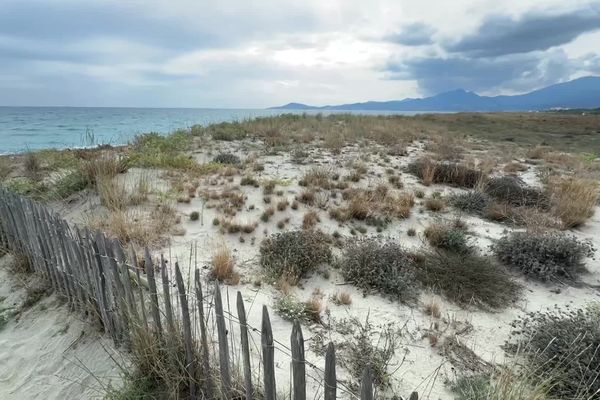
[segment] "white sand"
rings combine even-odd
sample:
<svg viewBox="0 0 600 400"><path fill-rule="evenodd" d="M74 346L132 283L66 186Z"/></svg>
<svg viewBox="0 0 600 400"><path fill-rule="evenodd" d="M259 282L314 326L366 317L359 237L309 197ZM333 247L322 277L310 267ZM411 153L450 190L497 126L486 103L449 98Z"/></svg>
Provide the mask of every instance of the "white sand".
<svg viewBox="0 0 600 400"><path fill-rule="evenodd" d="M55 295L43 299L18 317L12 317L0 332L0 399L7 400L46 399L66 400L103 398L106 388L111 382L118 385L120 381L118 369L105 350L112 351L112 343L103 338L89 322L81 320L81 314L70 311ZM1 308L19 310L26 296L24 286L8 273L8 267L12 260L12 256L3 256L0 260L0 288Z"/></svg>

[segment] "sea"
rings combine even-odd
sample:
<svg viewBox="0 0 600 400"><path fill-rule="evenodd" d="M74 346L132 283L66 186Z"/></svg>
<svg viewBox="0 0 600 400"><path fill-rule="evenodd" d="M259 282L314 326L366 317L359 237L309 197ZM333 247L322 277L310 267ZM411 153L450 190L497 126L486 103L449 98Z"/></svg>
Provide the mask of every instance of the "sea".
<svg viewBox="0 0 600 400"><path fill-rule="evenodd" d="M274 116L286 113L317 113L321 111L307 110L257 109L218 109L196 108L122 108L100 107L0 107L0 154L9 154L42 149L55 148L60 149L86 147L98 144L120 145L128 143L132 138L141 133L152 132L167 134L179 128L186 128L196 124L206 125L226 121L240 121L263 116ZM367 111L323 111L322 114L345 113L380 115L400 114L407 115L417 114L412 112Z"/></svg>

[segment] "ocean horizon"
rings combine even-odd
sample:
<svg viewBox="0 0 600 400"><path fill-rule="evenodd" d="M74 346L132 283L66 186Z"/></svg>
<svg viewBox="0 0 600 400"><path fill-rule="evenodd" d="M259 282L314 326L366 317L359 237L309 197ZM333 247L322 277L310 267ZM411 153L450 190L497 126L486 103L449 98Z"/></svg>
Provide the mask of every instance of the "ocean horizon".
<svg viewBox="0 0 600 400"><path fill-rule="evenodd" d="M241 121L252 118L285 114L323 114L348 113L370 115L412 115L424 112L413 112L338 110L333 111L311 110L194 108L143 108L121 107L25 107L0 106L0 154L11 154L51 148L59 149L87 147L97 144L124 145L138 134L149 132L167 134L179 128L187 128L196 124L205 125L222 122Z"/></svg>

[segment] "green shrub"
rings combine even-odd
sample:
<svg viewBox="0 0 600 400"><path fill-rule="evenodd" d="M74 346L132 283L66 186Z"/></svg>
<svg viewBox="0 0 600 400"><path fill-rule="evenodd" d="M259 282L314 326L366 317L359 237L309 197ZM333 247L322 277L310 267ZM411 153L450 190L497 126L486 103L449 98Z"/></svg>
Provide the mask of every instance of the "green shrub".
<svg viewBox="0 0 600 400"><path fill-rule="evenodd" d="M322 264L331 262L332 258L332 254L329 245L329 239L326 235L319 231L305 230L289 231L272 235L261 243L260 250L260 263L263 269L274 278L284 277L294 283L307 274L313 271Z"/></svg>
<svg viewBox="0 0 600 400"><path fill-rule="evenodd" d="M77 170L66 174L57 179L54 183L50 194L51 198L60 199L64 199L87 188L90 185L87 178L81 171Z"/></svg>
<svg viewBox="0 0 600 400"><path fill-rule="evenodd" d="M416 283L413 258L403 247L396 243L390 242L381 242L372 238L350 242L344 250L343 256L339 261L341 272L345 280L365 290L377 290L401 301L409 302L415 299L419 291Z"/></svg>
<svg viewBox="0 0 600 400"><path fill-rule="evenodd" d="M222 164L226 164L237 165L241 163L241 161L239 157L231 153L221 153L214 157L213 162Z"/></svg>
<svg viewBox="0 0 600 400"><path fill-rule="evenodd" d="M547 209L549 205L548 197L542 190L528 186L519 178L515 176L504 176L490 179L486 184L484 188L485 193L496 200L518 207L522 206L533 207L538 207L543 209Z"/></svg>
<svg viewBox="0 0 600 400"><path fill-rule="evenodd" d="M534 234L527 232L515 232L500 239L492 248L500 261L509 267L520 270L523 274L542 281L572 279L577 279L578 274L584 271L584 258L593 256L595 250L589 241L581 241L573 236L557 233Z"/></svg>
<svg viewBox="0 0 600 400"><path fill-rule="evenodd" d="M600 392L600 312L597 306L592 306L585 309L556 309L552 311L531 313L513 322L514 329L506 350L516 353L525 358L529 365L539 373L539 379L550 379L553 383L549 390L553 398L572 399L597 399Z"/></svg>
<svg viewBox="0 0 600 400"><path fill-rule="evenodd" d="M46 185L41 182L29 178L21 177L17 177L11 178L3 182L3 186L7 189L20 195L26 196L38 200L44 199L47 197L46 194L48 189Z"/></svg>
<svg viewBox="0 0 600 400"><path fill-rule="evenodd" d="M190 219L191 221L195 221L199 220L200 215L198 211L192 211L190 215Z"/></svg>
<svg viewBox="0 0 600 400"><path fill-rule="evenodd" d="M212 138L216 140L229 141L240 140L245 138L248 134L246 128L241 124L237 122L222 122L224 123L212 124L205 128L205 130Z"/></svg>
<svg viewBox="0 0 600 400"><path fill-rule="evenodd" d="M493 259L476 254L466 254L440 250L426 252L418 255L417 260L416 277L421 284L442 295L461 306L473 305L484 308L495 309L504 307L517 300L521 292L521 286L515 282L503 267L495 263Z"/></svg>
<svg viewBox="0 0 600 400"><path fill-rule="evenodd" d="M182 153L190 148L192 142L190 132L186 130L178 130L169 135L164 136L157 133L148 133L137 136L132 143L129 156L131 165L142 167L151 167L181 169L190 169L197 166L196 160Z"/></svg>
<svg viewBox="0 0 600 400"><path fill-rule="evenodd" d="M491 201L488 195L484 193L477 191L471 191L461 194L457 194L450 197L450 204L456 208L462 211L475 214L482 214L489 205Z"/></svg>

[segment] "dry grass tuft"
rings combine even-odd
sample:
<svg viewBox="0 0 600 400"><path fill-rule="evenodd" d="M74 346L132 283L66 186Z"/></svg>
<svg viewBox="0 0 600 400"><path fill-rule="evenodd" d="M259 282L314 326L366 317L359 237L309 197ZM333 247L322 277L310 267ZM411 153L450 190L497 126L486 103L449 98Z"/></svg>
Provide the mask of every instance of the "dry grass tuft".
<svg viewBox="0 0 600 400"><path fill-rule="evenodd" d="M424 311L426 315L431 316L434 318L439 319L441 316L441 308L440 304L438 300L434 298L432 298L424 304Z"/></svg>
<svg viewBox="0 0 600 400"><path fill-rule="evenodd" d="M315 201L315 190L305 189L298 195L297 200L302 203L308 205L314 205Z"/></svg>
<svg viewBox="0 0 600 400"><path fill-rule="evenodd" d="M287 199L282 199L284 200L280 200L277 204L277 210L280 211L285 211L287 208L289 204L289 203Z"/></svg>
<svg viewBox="0 0 600 400"><path fill-rule="evenodd" d="M352 300L351 295L347 292L339 292L334 296L333 300L335 304L340 305L347 305L347 306L352 304Z"/></svg>
<svg viewBox="0 0 600 400"><path fill-rule="evenodd" d="M310 229L315 228L316 224L320 222L320 220L319 216L317 212L313 210L309 210L303 217L302 229Z"/></svg>
<svg viewBox="0 0 600 400"><path fill-rule="evenodd" d="M332 173L331 170L325 167L318 166L314 166L307 171L306 171L302 177L299 181L300 186L305 186L329 189L331 185L330 181L332 177Z"/></svg>
<svg viewBox="0 0 600 400"><path fill-rule="evenodd" d="M112 178L107 176L101 176L97 182L97 188L101 204L111 211L123 210L126 208L128 200L128 196L124 186Z"/></svg>
<svg viewBox="0 0 600 400"><path fill-rule="evenodd" d="M528 167L525 165L518 162L510 162L504 166L503 170L508 173L513 173L527 171Z"/></svg>
<svg viewBox="0 0 600 400"><path fill-rule="evenodd" d="M558 218L562 221L563 228L567 229L581 225L592 216L600 195L599 188L597 182L591 180L572 177L569 178L562 178L552 179L548 187L550 194L550 201L551 205L550 210L551 214Z"/></svg>
<svg viewBox="0 0 600 400"><path fill-rule="evenodd" d="M323 301L321 297L317 296L313 296L305 302L305 314L308 319L314 322L319 323L321 322L321 314L324 309Z"/></svg>
<svg viewBox="0 0 600 400"><path fill-rule="evenodd" d="M443 210L446 206L446 202L443 199L439 198L433 197L425 200L425 204L424 204L427 209L434 212L438 212Z"/></svg>
<svg viewBox="0 0 600 400"><path fill-rule="evenodd" d="M234 285L238 284L240 279L239 274L235 270L235 261L229 249L226 245L222 245L214 252L212 260L211 276L221 282Z"/></svg>

